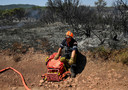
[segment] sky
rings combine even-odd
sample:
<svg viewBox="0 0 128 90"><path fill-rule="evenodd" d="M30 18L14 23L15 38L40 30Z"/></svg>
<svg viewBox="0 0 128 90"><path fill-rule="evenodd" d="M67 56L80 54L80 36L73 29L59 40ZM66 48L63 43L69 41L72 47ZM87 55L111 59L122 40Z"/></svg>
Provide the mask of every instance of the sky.
<svg viewBox="0 0 128 90"><path fill-rule="evenodd" d="M0 5L4 5L15 4L29 4L41 6L45 6L47 1L49 0L0 0ZM80 0L80 3L81 5L94 6L94 2L99 0ZM115 0L104 0L107 2L107 6L112 6L112 5Z"/></svg>

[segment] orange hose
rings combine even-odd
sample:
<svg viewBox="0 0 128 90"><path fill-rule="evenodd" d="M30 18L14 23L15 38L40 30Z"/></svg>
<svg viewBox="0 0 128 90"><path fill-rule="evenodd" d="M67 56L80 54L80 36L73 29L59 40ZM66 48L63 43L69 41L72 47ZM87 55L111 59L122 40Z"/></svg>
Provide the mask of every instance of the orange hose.
<svg viewBox="0 0 128 90"><path fill-rule="evenodd" d="M14 71L19 74L22 80L22 82L24 86L26 89L27 90L32 90L28 88L26 84L22 74L18 71L15 69L11 67L7 67L7 68L0 70L0 73L6 70L12 69Z"/></svg>

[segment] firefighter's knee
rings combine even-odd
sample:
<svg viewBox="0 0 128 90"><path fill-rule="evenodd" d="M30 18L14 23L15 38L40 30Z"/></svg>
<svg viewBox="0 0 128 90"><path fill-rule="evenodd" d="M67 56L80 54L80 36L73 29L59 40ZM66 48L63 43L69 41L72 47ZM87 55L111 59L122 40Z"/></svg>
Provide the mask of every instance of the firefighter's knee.
<svg viewBox="0 0 128 90"><path fill-rule="evenodd" d="M61 57L60 60L62 62L66 62L66 58L65 57Z"/></svg>
<svg viewBox="0 0 128 90"><path fill-rule="evenodd" d="M69 60L68 64L69 62L69 65L71 65L75 63L74 60Z"/></svg>
<svg viewBox="0 0 128 90"><path fill-rule="evenodd" d="M76 62L76 58L70 58L69 62L68 60L69 65L75 64Z"/></svg>

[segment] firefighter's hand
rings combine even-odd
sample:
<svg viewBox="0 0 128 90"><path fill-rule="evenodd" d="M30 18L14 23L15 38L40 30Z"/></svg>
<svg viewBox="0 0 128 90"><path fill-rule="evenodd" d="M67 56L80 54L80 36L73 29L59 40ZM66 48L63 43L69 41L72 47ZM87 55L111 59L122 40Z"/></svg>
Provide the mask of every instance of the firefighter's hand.
<svg viewBox="0 0 128 90"><path fill-rule="evenodd" d="M74 64L74 58L71 57L68 63L70 65Z"/></svg>
<svg viewBox="0 0 128 90"><path fill-rule="evenodd" d="M53 58L56 60L59 58L59 54L55 54L57 55Z"/></svg>

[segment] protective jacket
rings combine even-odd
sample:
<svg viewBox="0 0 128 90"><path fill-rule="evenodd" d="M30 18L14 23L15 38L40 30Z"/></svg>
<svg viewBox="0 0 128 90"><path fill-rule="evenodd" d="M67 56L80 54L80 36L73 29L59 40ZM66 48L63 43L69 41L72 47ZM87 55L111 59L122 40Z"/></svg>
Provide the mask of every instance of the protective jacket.
<svg viewBox="0 0 128 90"><path fill-rule="evenodd" d="M65 48L65 54L67 54L71 55L71 52L74 50L76 50L76 54L77 52L77 41L75 39L71 38L71 42L70 40L69 45L66 41L66 39L64 39L60 45L60 46L62 49Z"/></svg>

